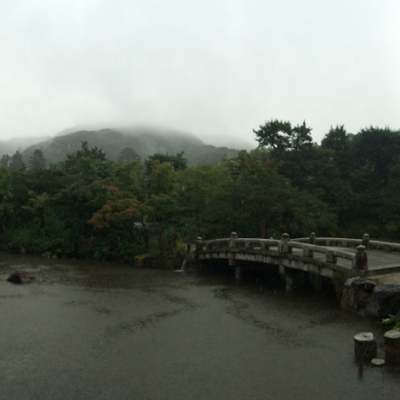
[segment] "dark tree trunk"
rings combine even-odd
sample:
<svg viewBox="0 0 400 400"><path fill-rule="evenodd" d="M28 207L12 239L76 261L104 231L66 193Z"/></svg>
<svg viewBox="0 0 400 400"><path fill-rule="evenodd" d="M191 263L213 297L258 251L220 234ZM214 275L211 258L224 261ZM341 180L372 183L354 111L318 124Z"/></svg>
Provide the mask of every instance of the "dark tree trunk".
<svg viewBox="0 0 400 400"><path fill-rule="evenodd" d="M264 217L259 219L259 234L260 238L266 239L266 218Z"/></svg>

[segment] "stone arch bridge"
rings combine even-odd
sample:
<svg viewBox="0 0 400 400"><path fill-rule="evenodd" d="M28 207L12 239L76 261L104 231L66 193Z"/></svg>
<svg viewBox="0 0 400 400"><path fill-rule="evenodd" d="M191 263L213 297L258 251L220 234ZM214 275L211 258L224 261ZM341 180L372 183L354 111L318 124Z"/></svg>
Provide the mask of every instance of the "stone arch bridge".
<svg viewBox="0 0 400 400"><path fill-rule="evenodd" d="M258 263L260 265L276 266L281 274L286 276L286 289L291 291L293 282L290 276L290 270L299 270L320 275L332 279L335 272L364 277L400 272L400 244L380 241L370 240L369 235L365 234L362 239L335 238L325 237L317 238L314 233L308 238L290 239L288 234L283 234L280 240L273 239L245 238L238 238L234 231L229 238L204 241L198 237L196 244L196 258L199 263L208 260L227 260L229 266L235 268L236 279L240 278L244 262Z"/></svg>

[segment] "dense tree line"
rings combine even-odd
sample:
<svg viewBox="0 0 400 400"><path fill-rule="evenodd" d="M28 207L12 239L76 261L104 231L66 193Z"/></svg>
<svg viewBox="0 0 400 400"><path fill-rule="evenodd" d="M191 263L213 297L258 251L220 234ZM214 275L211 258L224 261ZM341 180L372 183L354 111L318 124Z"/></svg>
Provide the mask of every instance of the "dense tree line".
<svg viewBox="0 0 400 400"><path fill-rule="evenodd" d="M400 133L386 128L366 128L355 134L348 133L343 126L332 127L319 145L313 142L310 128L304 123L293 127L290 122L271 120L254 131L260 146L251 152L241 151L237 157L225 158L214 166L188 167L183 153L172 155L158 153L142 161L133 149L122 149L119 161L108 161L105 153L97 148L89 148L87 142L83 142L80 150L68 155L64 162L46 167L46 161L40 150L34 151L26 167L17 151L13 156L3 156L0 162L0 238L3 248L17 252L23 248L30 252L52 257L90 257L100 259L112 259L130 263L147 259L159 260L164 266L185 252L184 242L200 236L204 238L227 237L233 230L243 237L279 237L284 231L293 236L306 236L313 230L319 235L333 235L360 237L366 231L375 239L400 240L400 158Z"/></svg>
<svg viewBox="0 0 400 400"><path fill-rule="evenodd" d="M291 180L293 185L314 194L327 205L337 218L338 234L351 237L359 237L362 231L367 231L373 238L400 240L400 226L398 222L400 208L397 202L400 166L400 132L385 128L370 127L361 130L356 134L348 133L344 126L332 127L319 145L312 142L311 131L305 124L292 128L290 123L279 121L270 121L262 125L255 133L260 144L270 149L270 156L279 166L279 173Z"/></svg>

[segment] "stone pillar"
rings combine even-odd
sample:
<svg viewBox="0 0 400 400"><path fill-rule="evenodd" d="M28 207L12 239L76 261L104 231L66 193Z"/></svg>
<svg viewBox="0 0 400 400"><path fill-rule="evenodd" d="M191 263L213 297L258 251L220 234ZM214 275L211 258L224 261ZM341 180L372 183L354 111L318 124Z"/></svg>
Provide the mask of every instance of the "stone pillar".
<svg viewBox="0 0 400 400"><path fill-rule="evenodd" d="M285 233L283 233L281 237L280 244L279 242L278 249L279 253L289 254L291 253L291 249L288 245L288 243L290 240L289 234Z"/></svg>
<svg viewBox="0 0 400 400"><path fill-rule="evenodd" d="M332 264L336 264L337 262L337 258L336 254L332 251L328 251L328 253L326 255L326 262Z"/></svg>
<svg viewBox="0 0 400 400"><path fill-rule="evenodd" d="M232 232L230 237L229 244L230 251L229 256L228 265L230 266L234 266L235 264L235 253L231 250L234 250L236 244L235 242L237 238L237 234L236 232Z"/></svg>
<svg viewBox="0 0 400 400"><path fill-rule="evenodd" d="M368 270L368 258L365 246L361 245L360 244L357 248L356 257L356 264L355 269L360 270Z"/></svg>
<svg viewBox="0 0 400 400"><path fill-rule="evenodd" d="M229 245L230 248L234 248L235 246L235 241L238 237L238 236L236 232L232 232L230 236L230 240Z"/></svg>
<svg viewBox="0 0 400 400"><path fill-rule="evenodd" d="M362 360L370 360L376 357L377 350L377 346L376 339L372 333L366 332L361 332L354 336L354 345L355 355L357 359Z"/></svg>
<svg viewBox="0 0 400 400"><path fill-rule="evenodd" d="M288 275L285 276L286 284L286 291L289 292L293 291L293 278Z"/></svg>
<svg viewBox="0 0 400 400"><path fill-rule="evenodd" d="M316 241L316 235L313 231L310 235L308 243L311 244L315 245L317 244Z"/></svg>
<svg viewBox="0 0 400 400"><path fill-rule="evenodd" d="M385 346L385 359L388 364L395 364L400 365L400 331L389 330L384 334Z"/></svg>
<svg viewBox="0 0 400 400"><path fill-rule="evenodd" d="M200 251L201 249L202 242L202 238L201 237L197 237L196 242L196 251Z"/></svg>
<svg viewBox="0 0 400 400"><path fill-rule="evenodd" d="M310 249L306 247L305 247L303 251L303 256L309 258L313 259L313 251ZM313 231L310 235L308 243L314 245L316 245L316 235Z"/></svg>
<svg viewBox="0 0 400 400"><path fill-rule="evenodd" d="M361 244L367 249L365 250L370 250L370 246L369 242L370 238L369 234L365 233L363 236L362 242Z"/></svg>
<svg viewBox="0 0 400 400"><path fill-rule="evenodd" d="M304 247L303 254L303 256L308 258L313 259L313 255L314 253L310 248L306 247Z"/></svg>

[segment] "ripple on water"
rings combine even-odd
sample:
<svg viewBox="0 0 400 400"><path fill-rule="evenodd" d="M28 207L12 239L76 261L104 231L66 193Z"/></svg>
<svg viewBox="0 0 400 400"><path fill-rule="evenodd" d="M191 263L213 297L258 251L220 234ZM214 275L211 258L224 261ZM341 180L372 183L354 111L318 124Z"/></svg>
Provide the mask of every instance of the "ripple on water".
<svg viewBox="0 0 400 400"><path fill-rule="evenodd" d="M98 400L121 399L274 399L369 399L397 398L400 369L393 368L376 369L365 364L361 377L353 356L353 335L361 331L372 331L378 336L382 334L380 326L340 310L334 301L321 295L297 292L287 294L279 280L258 278L237 285L230 274L175 274L169 271L139 270L102 263L65 260L51 260L5 255L0 267L0 399L22 399L61 400L72 399ZM5 283L8 272L16 268L30 268L36 271L38 283L28 286ZM384 344L380 341L378 351L382 353Z"/></svg>

